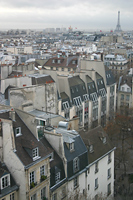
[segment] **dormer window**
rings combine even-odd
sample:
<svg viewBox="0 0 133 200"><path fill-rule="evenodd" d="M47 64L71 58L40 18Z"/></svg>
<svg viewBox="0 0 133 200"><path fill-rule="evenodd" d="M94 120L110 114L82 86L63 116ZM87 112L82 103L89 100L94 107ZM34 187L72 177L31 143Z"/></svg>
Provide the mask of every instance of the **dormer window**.
<svg viewBox="0 0 133 200"><path fill-rule="evenodd" d="M70 143L69 146L70 151L74 151L74 142L72 143Z"/></svg>
<svg viewBox="0 0 133 200"><path fill-rule="evenodd" d="M55 60L53 58L52 63L55 63Z"/></svg>
<svg viewBox="0 0 133 200"><path fill-rule="evenodd" d="M54 156L52 152L49 157L49 159L51 162L54 158Z"/></svg>
<svg viewBox="0 0 133 200"><path fill-rule="evenodd" d="M89 152L92 153L94 151L93 146L94 145L90 145L89 148Z"/></svg>
<svg viewBox="0 0 133 200"><path fill-rule="evenodd" d="M79 169L79 158L78 157L74 159L73 162L73 169L74 173L78 171Z"/></svg>
<svg viewBox="0 0 133 200"><path fill-rule="evenodd" d="M39 159L38 158L39 156L38 147L37 147L33 149L32 152L32 156L33 160Z"/></svg>
<svg viewBox="0 0 133 200"><path fill-rule="evenodd" d="M15 131L16 137L21 135L21 127L19 127L15 129Z"/></svg>
<svg viewBox="0 0 133 200"><path fill-rule="evenodd" d="M62 63L61 62L61 60L58 60L58 64Z"/></svg>
<svg viewBox="0 0 133 200"><path fill-rule="evenodd" d="M74 60L73 59L72 64L76 64L76 61Z"/></svg>
<svg viewBox="0 0 133 200"><path fill-rule="evenodd" d="M4 176L1 178L1 189L3 189L9 186L10 186L10 174L8 174Z"/></svg>
<svg viewBox="0 0 133 200"><path fill-rule="evenodd" d="M106 141L106 137L103 137L102 142L103 140L104 145L105 144L107 140Z"/></svg>
<svg viewBox="0 0 133 200"><path fill-rule="evenodd" d="M58 183L60 180L60 172L57 172L55 175L55 183Z"/></svg>

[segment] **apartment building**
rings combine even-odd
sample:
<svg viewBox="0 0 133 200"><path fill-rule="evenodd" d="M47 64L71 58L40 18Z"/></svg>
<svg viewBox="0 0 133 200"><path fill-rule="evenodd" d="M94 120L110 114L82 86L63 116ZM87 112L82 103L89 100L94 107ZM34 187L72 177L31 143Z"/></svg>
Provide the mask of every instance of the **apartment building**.
<svg viewBox="0 0 133 200"><path fill-rule="evenodd" d="M24 123L16 112L13 109L7 108L5 110L3 109L0 114L1 122L2 135L1 136L1 150L2 148L1 156L1 160L7 165L9 170L16 182L19 187L18 200L28 199L33 200L42 199L45 197L49 199L50 176L50 163L49 161L53 152L53 150L44 145L39 141L35 137L32 133Z"/></svg>
<svg viewBox="0 0 133 200"><path fill-rule="evenodd" d="M122 114L128 114L129 108L130 110L133 106L132 99L132 83L133 85L132 80L133 82L132 77L133 76L127 76L129 75L124 76L124 75L120 77L118 86L117 99L117 110Z"/></svg>
<svg viewBox="0 0 133 200"><path fill-rule="evenodd" d="M110 140L105 132L101 126L99 126L87 132L81 131L79 133L81 136L88 150L88 164L85 178L86 180L86 194L88 199L99 199L97 198L105 199L109 199L113 198L114 192L114 152L115 148L112 145Z"/></svg>

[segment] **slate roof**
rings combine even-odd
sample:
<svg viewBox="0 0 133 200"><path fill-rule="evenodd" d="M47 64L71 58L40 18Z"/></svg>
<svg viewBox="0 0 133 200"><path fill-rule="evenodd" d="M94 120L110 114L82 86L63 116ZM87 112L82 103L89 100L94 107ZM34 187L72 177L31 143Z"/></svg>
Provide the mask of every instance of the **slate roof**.
<svg viewBox="0 0 133 200"><path fill-rule="evenodd" d="M58 57L60 58L56 57L50 58L43 66L45 69L45 66L56 67L67 68L71 68L76 69L77 68L78 60L78 56L73 56L69 57L65 57L67 58L62 57ZM74 61L75 61L75 64L71 63ZM60 63L58 63L59 61L60 59ZM54 64L53 62L54 59Z"/></svg>
<svg viewBox="0 0 133 200"><path fill-rule="evenodd" d="M31 165L38 161L42 159L46 159L44 158L50 155L50 154L53 150L48 149L47 147L43 145L40 141L38 141L28 128L21 119L18 115L19 114L15 113L15 121L13 121L14 139L15 137L16 152L15 152L16 154L19 158L25 167L29 165ZM39 154L40 158L35 161L33 161L32 157L29 155L25 149L26 148L31 149L35 149L33 148L38 147L39 151ZM9 118L9 113L5 112L7 113L0 113L0 118L10 119ZM16 137L15 133L15 129L19 127L21 127L21 135Z"/></svg>
<svg viewBox="0 0 133 200"><path fill-rule="evenodd" d="M105 67L106 79L106 84L109 85L115 84L116 82L112 72L111 73L111 69L110 71L107 67Z"/></svg>
<svg viewBox="0 0 133 200"><path fill-rule="evenodd" d="M88 75L86 75L87 87L88 93L90 98L90 94L97 93L97 91L95 83Z"/></svg>
<svg viewBox="0 0 133 200"><path fill-rule="evenodd" d="M132 88L132 77L122 75L124 76L121 77L121 81L120 86L126 84L131 88Z"/></svg>
<svg viewBox="0 0 133 200"><path fill-rule="evenodd" d="M63 138L64 148L65 156L67 160L67 171L68 179L70 179L81 171L85 169L88 164L87 148L86 147L82 139L78 133L76 131L72 130L66 130L59 128L55 128L56 132L62 134ZM74 158L79 158L79 170L76 172L74 172L73 167L73 162ZM72 151L68 148L66 143L70 142L74 142L74 150ZM68 142L68 138L70 138L70 139Z"/></svg>
<svg viewBox="0 0 133 200"><path fill-rule="evenodd" d="M85 87L85 82L78 76L72 76L74 77L69 77L68 80L70 88L71 95L71 99L74 100L72 99L80 96L83 102L84 100L83 95L87 94L86 85Z"/></svg>
<svg viewBox="0 0 133 200"><path fill-rule="evenodd" d="M65 173L62 159L59 156L56 152L52 147L45 137L45 135L41 140L41 141L45 147L46 145L48 149L52 149L54 153L54 158L51 162L50 160L50 175L51 173L50 180L50 187L54 187L51 190L53 191L54 190L66 181L65 177ZM65 180L64 181L60 183L60 182L57 185L55 182L55 175L57 171L57 168L60 172L60 181Z"/></svg>
<svg viewBox="0 0 133 200"><path fill-rule="evenodd" d="M93 163L95 161L106 154L107 153L112 150L113 150L114 147L109 138L107 134L106 134L101 126L99 126L91 130L87 131L83 131L83 130L79 132L80 136L81 136L88 150L88 160L89 164ZM90 145L94 145L93 146L94 151L93 152L89 152L89 147ZM101 139L103 136L106 137L106 143L103 143L102 139Z"/></svg>
<svg viewBox="0 0 133 200"><path fill-rule="evenodd" d="M62 105L64 102L68 102L70 107L71 107L71 104L69 96L64 92L60 93L60 94L62 101ZM62 110L64 110L63 105L62 106Z"/></svg>
<svg viewBox="0 0 133 200"><path fill-rule="evenodd" d="M43 85L47 83L51 83L55 82L53 78L49 75L43 74L44 75L37 74L33 74L35 75L29 75L30 78L31 76L32 81L32 85Z"/></svg>
<svg viewBox="0 0 133 200"><path fill-rule="evenodd" d="M5 196L10 193L14 192L14 191L19 189L19 188L15 182L13 178L5 164L0 162L0 177L1 179L3 175L4 176L10 174L10 186L9 186L4 189L0 189L0 198L4 197Z"/></svg>
<svg viewBox="0 0 133 200"><path fill-rule="evenodd" d="M16 70L12 71L12 73L7 77L10 78L19 77L23 75L22 71L16 71L18 70L14 71Z"/></svg>

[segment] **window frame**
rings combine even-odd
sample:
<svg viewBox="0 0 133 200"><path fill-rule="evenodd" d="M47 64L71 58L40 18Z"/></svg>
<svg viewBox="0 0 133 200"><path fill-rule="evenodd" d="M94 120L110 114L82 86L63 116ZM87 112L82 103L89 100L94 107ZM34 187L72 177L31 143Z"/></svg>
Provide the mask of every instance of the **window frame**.
<svg viewBox="0 0 133 200"><path fill-rule="evenodd" d="M98 178L96 178L95 181L95 191L98 187Z"/></svg>
<svg viewBox="0 0 133 200"><path fill-rule="evenodd" d="M61 174L62 173L58 172L55 174L55 183L58 184L56 183L60 182Z"/></svg>
<svg viewBox="0 0 133 200"><path fill-rule="evenodd" d="M79 171L79 158L77 156L75 159L74 157L73 164L73 169L74 173L78 171Z"/></svg>
<svg viewBox="0 0 133 200"><path fill-rule="evenodd" d="M30 199L31 200L37 200L37 194L36 193L32 195Z"/></svg>
<svg viewBox="0 0 133 200"><path fill-rule="evenodd" d="M111 178L111 168L109 168L107 172L107 179Z"/></svg>
<svg viewBox="0 0 133 200"><path fill-rule="evenodd" d="M29 182L31 185L32 182L35 183L35 171L31 171L29 175Z"/></svg>
<svg viewBox="0 0 133 200"><path fill-rule="evenodd" d="M45 175L45 165L42 165L40 168L40 179L42 175Z"/></svg>
<svg viewBox="0 0 133 200"><path fill-rule="evenodd" d="M98 173L99 170L98 165L98 160L95 164L95 173Z"/></svg>
<svg viewBox="0 0 133 200"><path fill-rule="evenodd" d="M10 186L10 174L7 174L2 177L1 178L1 189L5 189L6 187ZM6 179L6 180L5 181L5 179ZM4 182L3 181L4 179ZM6 184L5 185L5 183L6 183ZM3 185L4 184L4 187Z"/></svg>
<svg viewBox="0 0 133 200"><path fill-rule="evenodd" d="M10 195L10 200L15 200L15 194L13 193L11 194Z"/></svg>
<svg viewBox="0 0 133 200"><path fill-rule="evenodd" d="M75 190L78 186L78 176L76 176L73 181L74 181L73 183L74 185L73 184Z"/></svg>
<svg viewBox="0 0 133 200"><path fill-rule="evenodd" d="M22 135L21 131L21 127L17 127L15 130L15 134L17 138L19 136ZM20 132L17 132L18 131Z"/></svg>
<svg viewBox="0 0 133 200"><path fill-rule="evenodd" d="M41 191L41 200L45 199L43 198L46 197L46 186L42 188Z"/></svg>
<svg viewBox="0 0 133 200"><path fill-rule="evenodd" d="M32 149L32 155L33 161L37 159L39 156L39 150L37 146L36 148Z"/></svg>

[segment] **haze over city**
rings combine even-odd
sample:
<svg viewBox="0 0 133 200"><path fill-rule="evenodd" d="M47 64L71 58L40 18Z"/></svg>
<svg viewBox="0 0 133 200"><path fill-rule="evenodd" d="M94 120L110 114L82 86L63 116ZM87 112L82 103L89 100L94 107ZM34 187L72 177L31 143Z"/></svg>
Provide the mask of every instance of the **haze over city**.
<svg viewBox="0 0 133 200"><path fill-rule="evenodd" d="M132 30L133 12L132 13L133 2L132 0L128 0L128 4L126 0L116 0L118 1L112 0L113 1L105 0L92 0L94 1L87 0L81 1L83 0L65 0L61 1L57 0L43 0L45 1L39 0L38 1L32 0L1 0L0 15L0 29L43 29L51 27L55 28L56 27L64 27L68 28L70 25L73 29L78 28L76 29L91 30L114 30L117 23L118 11L120 11L120 21L122 30Z"/></svg>

